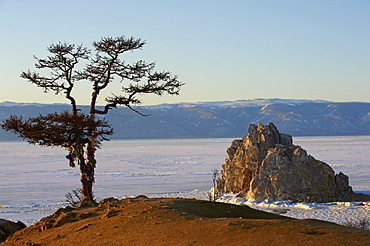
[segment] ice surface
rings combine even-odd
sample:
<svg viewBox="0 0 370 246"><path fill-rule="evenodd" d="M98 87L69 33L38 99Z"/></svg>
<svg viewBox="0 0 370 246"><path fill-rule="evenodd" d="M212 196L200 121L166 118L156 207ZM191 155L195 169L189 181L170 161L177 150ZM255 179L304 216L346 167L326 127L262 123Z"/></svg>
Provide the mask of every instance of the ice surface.
<svg viewBox="0 0 370 246"><path fill-rule="evenodd" d="M234 195L224 195L217 201L221 202L239 205L246 205L256 209L268 212L280 214L289 217L300 219L307 219L307 218L323 220L333 222L338 224L342 224L347 221L356 221L361 218L370 218L370 209L365 209L361 202L343 202L321 203L294 203L290 201L270 202L256 202L239 198Z"/></svg>
<svg viewBox="0 0 370 246"><path fill-rule="evenodd" d="M96 154L97 161L96 180L94 187L95 196L100 199L112 196L120 198L134 196L142 194L152 197L194 197L200 199L208 199L206 194L212 185L212 178L211 169L216 168L221 171L226 149L230 146L232 139L168 139L166 140L116 140L104 143L102 147ZM0 142L0 218L22 221L29 225L50 214L60 207L64 205L65 194L73 189L79 188L79 169L68 167L68 161L65 157L67 152L60 148L48 148L29 145L24 142ZM317 159L324 161L331 165L336 172L341 171L350 177L350 183L355 190L370 194L370 165L369 156L370 136L357 136L353 137L294 137L295 144L299 144ZM274 212L283 209L288 209L284 215L299 218L315 218L328 220L336 217L338 222L346 216L358 216L355 211L365 210L358 206L348 206L336 204L313 205L305 204L286 205L273 207L260 204L250 204L254 207ZM369 215L366 209L365 214Z"/></svg>

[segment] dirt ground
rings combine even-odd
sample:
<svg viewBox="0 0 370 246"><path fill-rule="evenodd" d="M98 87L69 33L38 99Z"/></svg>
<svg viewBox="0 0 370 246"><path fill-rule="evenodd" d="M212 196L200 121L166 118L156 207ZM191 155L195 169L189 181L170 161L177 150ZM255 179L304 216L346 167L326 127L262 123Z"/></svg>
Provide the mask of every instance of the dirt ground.
<svg viewBox="0 0 370 246"><path fill-rule="evenodd" d="M241 206L190 199L170 198L153 198L140 197L128 199L118 200L111 198L101 201L97 207L76 209L68 208L60 209L52 215L43 219L34 225L17 232L10 237L0 246L19 245L35 246L44 245L82 245L86 246L113 245L298 245L370 245L370 232L346 227L327 222L316 220L300 220L289 218L252 209L246 206Z"/></svg>

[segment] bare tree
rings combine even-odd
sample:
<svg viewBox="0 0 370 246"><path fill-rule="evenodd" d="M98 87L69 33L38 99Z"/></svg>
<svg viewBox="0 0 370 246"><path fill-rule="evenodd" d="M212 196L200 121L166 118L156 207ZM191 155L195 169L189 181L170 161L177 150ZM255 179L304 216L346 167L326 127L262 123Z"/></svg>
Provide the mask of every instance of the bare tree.
<svg viewBox="0 0 370 246"><path fill-rule="evenodd" d="M48 146L58 146L66 148L69 152L67 156L70 166L75 167L75 159L80 167L81 174L80 178L82 185L82 202L93 203L92 187L94 180L94 173L96 162L94 153L100 145L101 141L108 140L108 136L113 134L113 130L104 119L95 117L96 114L106 114L112 109L120 105L126 106L137 113L143 115L131 106L143 103L140 97L146 94L154 94L160 96L166 93L170 95L178 95L181 87L184 85L178 78L167 71L160 72L154 71L155 63L150 63L140 60L130 64L120 58L125 53L143 49L145 42L139 38L120 36L118 37L103 37L98 42L93 42L94 54L87 48L80 45L62 43L52 44L47 49L50 55L43 59L34 56L36 61L35 68L40 69L46 69L51 73L45 76L37 72L26 71L21 73L21 77L41 88L46 92L53 92L57 95L64 94L71 104L71 112L53 113L23 120L22 116L11 116L2 122L1 127L5 130L14 132L31 144L36 144ZM85 91L91 94L89 113L83 113L78 107L77 100L72 94L75 84L88 80L91 85L91 91ZM108 87L113 82L122 82L122 91L105 98L106 105L100 111L97 106L97 102L100 92ZM83 65L82 70L77 70L77 65Z"/></svg>
<svg viewBox="0 0 370 246"><path fill-rule="evenodd" d="M218 186L219 182L219 170L214 168L214 169L211 170L212 174L212 178L213 186L211 191L209 192L208 193L209 200L215 202L219 197L220 199L220 194Z"/></svg>

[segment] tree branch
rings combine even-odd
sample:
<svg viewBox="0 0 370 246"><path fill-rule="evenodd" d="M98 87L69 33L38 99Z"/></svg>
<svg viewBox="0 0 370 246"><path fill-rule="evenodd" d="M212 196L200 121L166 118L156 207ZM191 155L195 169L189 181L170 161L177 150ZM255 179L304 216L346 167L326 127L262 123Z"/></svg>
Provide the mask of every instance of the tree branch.
<svg viewBox="0 0 370 246"><path fill-rule="evenodd" d="M21 77L26 79L33 84L44 89L44 92L54 91L56 95L60 94L63 90L65 97L69 100L72 106L72 112L76 115L78 110L75 98L71 94L75 81L79 79L73 75L75 66L77 65L80 59L88 59L90 54L89 50L81 45L77 46L73 44L64 43L60 43L50 45L47 50L52 54L45 59L42 59L34 56L37 62L34 66L38 69L42 69L46 68L51 70L51 76L47 77L41 75L35 72L31 73L30 71L21 73Z"/></svg>

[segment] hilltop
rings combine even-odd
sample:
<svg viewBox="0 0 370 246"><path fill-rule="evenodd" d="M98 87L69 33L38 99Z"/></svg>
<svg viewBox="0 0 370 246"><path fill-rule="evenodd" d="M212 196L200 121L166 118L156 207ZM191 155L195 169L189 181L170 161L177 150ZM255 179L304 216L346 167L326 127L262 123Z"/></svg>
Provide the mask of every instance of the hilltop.
<svg viewBox="0 0 370 246"><path fill-rule="evenodd" d="M101 201L97 207L81 209L64 208L60 209L52 215L29 227L13 234L2 246L19 245L138 245L263 245L267 244L278 245L367 245L370 239L370 232L346 227L323 221L307 219L302 221L256 210L249 207L191 199L169 198L155 198L149 199L141 195L140 197L120 200L109 198Z"/></svg>

